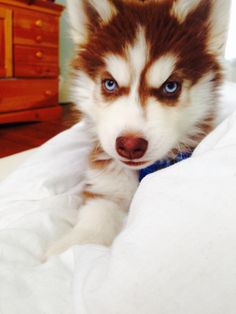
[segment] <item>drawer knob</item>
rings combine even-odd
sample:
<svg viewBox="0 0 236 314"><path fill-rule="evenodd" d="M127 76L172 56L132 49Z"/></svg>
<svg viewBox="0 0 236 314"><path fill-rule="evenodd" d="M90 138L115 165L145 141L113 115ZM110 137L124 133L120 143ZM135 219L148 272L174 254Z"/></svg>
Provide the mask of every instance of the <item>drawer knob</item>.
<svg viewBox="0 0 236 314"><path fill-rule="evenodd" d="M37 51L36 54L35 54L37 58L42 59L43 55L43 52L41 51Z"/></svg>
<svg viewBox="0 0 236 314"><path fill-rule="evenodd" d="M46 96L52 96L52 91L50 90L46 90L45 93Z"/></svg>
<svg viewBox="0 0 236 314"><path fill-rule="evenodd" d="M36 36L35 40L37 41L35 42L41 43L42 41L42 37L43 36L39 35L37 36Z"/></svg>
<svg viewBox="0 0 236 314"><path fill-rule="evenodd" d="M40 28L44 27L43 26L43 21L41 19L37 19L39 20L36 20L35 25Z"/></svg>

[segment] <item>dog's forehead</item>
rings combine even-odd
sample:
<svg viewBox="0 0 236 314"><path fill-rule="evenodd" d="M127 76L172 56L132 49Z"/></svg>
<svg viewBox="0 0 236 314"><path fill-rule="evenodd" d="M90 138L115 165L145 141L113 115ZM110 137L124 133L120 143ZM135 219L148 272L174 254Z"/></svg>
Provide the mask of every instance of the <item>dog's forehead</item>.
<svg viewBox="0 0 236 314"><path fill-rule="evenodd" d="M131 44L127 46L127 56L130 64L135 74L137 74L141 73L149 59L149 47L145 34L145 30L144 28L140 26L137 30L134 42Z"/></svg>
<svg viewBox="0 0 236 314"><path fill-rule="evenodd" d="M145 35L145 29L140 26L136 33L136 37L135 42L128 44L122 55L108 53L105 57L106 69L117 81L121 86L128 86L136 80L137 82L137 79L141 80L141 77L144 71L145 73L146 83L151 87L157 87L167 80L173 72L178 59L177 56L172 53L161 55L155 60L151 60L150 55L150 47L147 41Z"/></svg>
<svg viewBox="0 0 236 314"><path fill-rule="evenodd" d="M149 60L149 49L148 44L145 37L145 30L140 26L137 30L134 42L130 43L127 43L125 49L123 49L122 53L118 54L114 53L107 53L104 59L106 64L106 68L109 73L117 80L119 84L127 86L135 79L140 76L146 65Z"/></svg>
<svg viewBox="0 0 236 314"><path fill-rule="evenodd" d="M152 63L162 57L168 55L178 55L180 59L185 59L190 57L189 53L190 49L192 55L202 53L207 39L204 31L199 31L199 29L204 26L198 25L195 33L194 31L195 25L188 26L183 23L184 13L181 17L177 15L178 10L171 6L169 1L146 1L147 5L137 5L137 0L132 7L129 1L125 11L119 14L101 29L96 38L96 48L99 46L98 50L103 57L111 54L120 56L127 61L132 68L132 72L136 71L140 72L148 62ZM104 43L100 47L99 41ZM188 10L192 11L189 5ZM192 10L196 7L192 5ZM194 34L198 34L197 38Z"/></svg>

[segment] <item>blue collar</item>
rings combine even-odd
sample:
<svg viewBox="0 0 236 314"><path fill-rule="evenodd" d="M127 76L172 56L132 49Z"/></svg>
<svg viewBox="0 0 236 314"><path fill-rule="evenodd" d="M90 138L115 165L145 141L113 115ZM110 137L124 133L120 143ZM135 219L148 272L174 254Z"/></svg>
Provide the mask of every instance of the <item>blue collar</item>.
<svg viewBox="0 0 236 314"><path fill-rule="evenodd" d="M150 174L159 170L166 168L179 162L189 158L192 154L192 152L180 152L176 157L175 159L170 159L160 160L156 162L152 165L139 171L139 181L141 182L143 178L149 174Z"/></svg>

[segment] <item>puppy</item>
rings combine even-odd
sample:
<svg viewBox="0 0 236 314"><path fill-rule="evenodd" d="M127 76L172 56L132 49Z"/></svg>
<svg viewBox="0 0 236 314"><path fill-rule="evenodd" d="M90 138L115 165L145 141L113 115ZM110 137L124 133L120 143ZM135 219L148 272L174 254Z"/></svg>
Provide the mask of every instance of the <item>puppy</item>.
<svg viewBox="0 0 236 314"><path fill-rule="evenodd" d="M73 73L73 98L84 115L90 135L93 148L90 154L83 195L84 202L79 210L77 223L72 231L49 248L48 255L57 254L76 244L95 243L109 246L121 229L131 201L138 185L138 170L165 158L174 158L180 152L191 152L213 128L218 102L218 91L223 79L221 61L224 51L230 4L228 0L68 0L68 8L71 25L71 32L76 48L75 57L72 63Z"/></svg>

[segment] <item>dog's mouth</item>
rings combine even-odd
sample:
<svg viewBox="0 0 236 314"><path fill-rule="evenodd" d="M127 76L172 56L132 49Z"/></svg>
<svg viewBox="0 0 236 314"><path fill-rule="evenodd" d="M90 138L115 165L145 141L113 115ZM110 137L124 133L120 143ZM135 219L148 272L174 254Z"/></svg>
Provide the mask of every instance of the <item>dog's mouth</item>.
<svg viewBox="0 0 236 314"><path fill-rule="evenodd" d="M146 165L150 162L148 161L137 162L131 161L126 161L122 160L120 161L128 166L133 167L141 167Z"/></svg>

